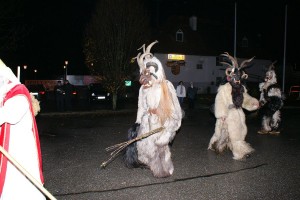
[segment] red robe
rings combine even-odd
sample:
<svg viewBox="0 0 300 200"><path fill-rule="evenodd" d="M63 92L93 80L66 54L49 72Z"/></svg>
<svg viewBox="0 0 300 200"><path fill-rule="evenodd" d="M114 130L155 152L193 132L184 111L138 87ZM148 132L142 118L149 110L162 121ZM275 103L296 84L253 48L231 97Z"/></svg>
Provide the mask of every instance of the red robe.
<svg viewBox="0 0 300 200"><path fill-rule="evenodd" d="M30 110L32 117L32 127L33 137L35 138L39 164L40 178L43 184L44 180L42 172L42 162L40 146L39 136L34 114L31 102L31 97L27 89L24 85L20 84L18 84L9 91L6 95L4 99L3 104L4 105L7 100L17 95L24 95L27 99L30 106ZM0 144L5 150L9 152L10 129L11 124L7 123L3 123L1 126L0 139ZM5 180L7 165L8 160L2 153L0 156L0 194L1 196Z"/></svg>

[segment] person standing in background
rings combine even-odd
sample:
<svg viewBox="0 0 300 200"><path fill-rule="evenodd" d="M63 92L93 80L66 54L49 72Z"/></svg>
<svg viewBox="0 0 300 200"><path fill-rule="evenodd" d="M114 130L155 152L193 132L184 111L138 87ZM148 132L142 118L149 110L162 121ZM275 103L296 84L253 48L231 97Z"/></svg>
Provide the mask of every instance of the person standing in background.
<svg viewBox="0 0 300 200"><path fill-rule="evenodd" d="M195 104L195 100L197 95L198 88L194 87L193 82L191 82L190 85L187 90L187 94L189 105L189 109L193 109Z"/></svg>
<svg viewBox="0 0 300 200"><path fill-rule="evenodd" d="M59 80L57 83L57 84L54 89L55 93L56 103L57 111L61 111L60 112L64 111L64 92L65 94L63 87L62 81Z"/></svg>
<svg viewBox="0 0 300 200"><path fill-rule="evenodd" d="M73 87L68 80L65 80L65 83L63 89L64 87L65 95L65 100L66 110L70 111L71 109L72 111L72 97Z"/></svg>
<svg viewBox="0 0 300 200"><path fill-rule="evenodd" d="M178 86L176 88L176 92L181 108L183 105L184 99L186 96L186 91L185 86L184 86L182 81L181 80L178 84Z"/></svg>

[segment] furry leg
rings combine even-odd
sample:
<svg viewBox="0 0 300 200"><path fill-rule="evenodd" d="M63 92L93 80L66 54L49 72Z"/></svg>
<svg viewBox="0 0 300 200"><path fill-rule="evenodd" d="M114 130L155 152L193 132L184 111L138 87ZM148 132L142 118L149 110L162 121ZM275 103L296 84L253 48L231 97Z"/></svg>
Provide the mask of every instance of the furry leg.
<svg viewBox="0 0 300 200"><path fill-rule="evenodd" d="M271 131L270 123L271 119L270 117L264 116L263 117L262 122L262 126L263 130L268 131L268 132Z"/></svg>
<svg viewBox="0 0 300 200"><path fill-rule="evenodd" d="M271 123L270 127L271 125L272 130L277 130L280 124L281 120L280 110L279 112L279 110L275 112L272 117Z"/></svg>
<svg viewBox="0 0 300 200"><path fill-rule="evenodd" d="M170 150L168 146L163 146L165 147L158 147L156 153L152 159L151 157L151 160L149 164L151 170L154 176L160 178L171 176L173 174L174 168L171 158L171 154Z"/></svg>
<svg viewBox="0 0 300 200"><path fill-rule="evenodd" d="M159 132L160 136L155 142L155 144L161 147L168 145L174 138L176 134L176 132L175 132L164 131L160 133Z"/></svg>
<svg viewBox="0 0 300 200"><path fill-rule="evenodd" d="M251 153L255 151L254 150L250 145L250 144L244 141L236 141L232 142L232 152L234 156L233 159L238 160L240 160L251 154Z"/></svg>
<svg viewBox="0 0 300 200"><path fill-rule="evenodd" d="M217 119L215 127L215 131L211 139L210 140L208 148L209 151L209 149L214 151L216 150L215 148L215 144L219 139L221 136L221 131L223 122L221 120Z"/></svg>
<svg viewBox="0 0 300 200"><path fill-rule="evenodd" d="M229 135L227 127L223 127L221 130L221 136L217 142L215 144L215 148L217 152L217 153L221 153L225 150L228 145L229 141Z"/></svg>

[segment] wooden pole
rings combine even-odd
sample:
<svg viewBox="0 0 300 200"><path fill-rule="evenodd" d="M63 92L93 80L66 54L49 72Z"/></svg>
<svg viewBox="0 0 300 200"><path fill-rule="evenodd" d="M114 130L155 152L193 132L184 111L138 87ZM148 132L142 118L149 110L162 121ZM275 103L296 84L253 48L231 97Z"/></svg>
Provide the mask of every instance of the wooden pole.
<svg viewBox="0 0 300 200"><path fill-rule="evenodd" d="M0 150L1 152L14 166L28 178L38 189L42 192L51 200L56 200L56 198L47 191L40 182L37 181L29 172L25 170L25 168L20 165L1 145L0 144Z"/></svg>

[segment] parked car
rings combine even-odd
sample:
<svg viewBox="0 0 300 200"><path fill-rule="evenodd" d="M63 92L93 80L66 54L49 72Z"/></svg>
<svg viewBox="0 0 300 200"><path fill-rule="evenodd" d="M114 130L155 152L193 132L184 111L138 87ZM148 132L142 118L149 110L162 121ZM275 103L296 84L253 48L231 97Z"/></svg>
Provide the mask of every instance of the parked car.
<svg viewBox="0 0 300 200"><path fill-rule="evenodd" d="M89 92L89 96L88 98L90 103L107 103L111 102L111 94L105 90L102 84L98 83L92 83L88 85Z"/></svg>
<svg viewBox="0 0 300 200"><path fill-rule="evenodd" d="M295 102L300 100L300 85L294 85L290 87L289 90L287 98L287 102L292 103L290 102Z"/></svg>
<svg viewBox="0 0 300 200"><path fill-rule="evenodd" d="M35 96L37 100L41 102L45 102L46 100L46 90L43 84L35 84L31 85L28 85L26 86L30 93L31 93Z"/></svg>

